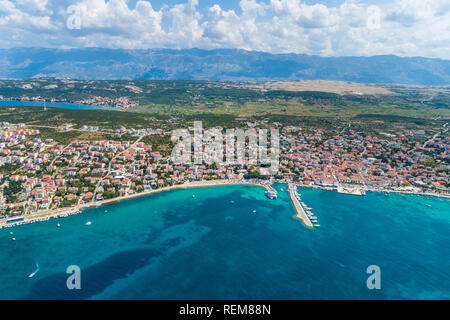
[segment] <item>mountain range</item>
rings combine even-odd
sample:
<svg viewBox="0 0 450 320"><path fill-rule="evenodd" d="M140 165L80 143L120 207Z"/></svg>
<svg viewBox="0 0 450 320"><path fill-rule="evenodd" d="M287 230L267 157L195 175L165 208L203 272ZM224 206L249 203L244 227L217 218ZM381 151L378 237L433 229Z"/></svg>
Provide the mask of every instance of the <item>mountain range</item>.
<svg viewBox="0 0 450 320"><path fill-rule="evenodd" d="M0 78L12 78L16 79L40 77L58 77L85 80L103 79L114 80L221 80L263 81L268 80L329 80L371 83L430 85L450 85L450 60L419 57L401 57L393 55L383 55L368 57L325 57L301 54L279 54L233 49L220 49L212 50L190 49L177 50L171 49L159 49L137 50L94 48L71 49L31 48L15 48L11 49L0 49Z"/></svg>

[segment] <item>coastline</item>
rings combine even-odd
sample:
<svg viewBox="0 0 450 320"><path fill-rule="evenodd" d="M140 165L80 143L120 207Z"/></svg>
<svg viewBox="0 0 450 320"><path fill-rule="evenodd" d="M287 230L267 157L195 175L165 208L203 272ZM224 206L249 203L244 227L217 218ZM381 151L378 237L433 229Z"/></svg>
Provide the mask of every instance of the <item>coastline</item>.
<svg viewBox="0 0 450 320"><path fill-rule="evenodd" d="M81 204L71 207L47 210L23 216L23 221L8 224L6 219L0 222L0 229L12 227L25 224L29 224L42 221L46 221L52 218L58 218L81 213L83 209L94 207L99 207L103 205L122 201L158 193L179 189L206 187L229 185L251 185L261 187L268 191L272 188L270 184L257 181L231 180L221 179L223 180L209 180L189 182L141 192L133 194L115 198ZM412 195L429 196L450 199L450 194L442 194L408 191L384 189L366 188L366 191L385 193L396 193ZM299 210L296 205L296 199L290 199L293 204L296 211L296 217L307 227L312 229L312 225L308 217L305 221L306 214L299 214ZM326 187L314 185L309 185L294 183L295 187L302 187L319 189L331 191L337 191L337 187ZM289 186L289 182L283 181L274 181L274 183L283 183Z"/></svg>
<svg viewBox="0 0 450 320"><path fill-rule="evenodd" d="M382 193L395 193L412 195L429 196L440 198L445 198L450 199L450 194L429 193L425 192L408 191L404 190L381 189L375 188L367 188L366 186L365 191L366 191ZM332 191L337 191L337 187L325 187L321 186L296 183L296 186L301 187L308 188L312 188L325 190ZM344 194L352 194L350 193L341 193ZM281 182L284 183L286 182Z"/></svg>
<svg viewBox="0 0 450 320"><path fill-rule="evenodd" d="M197 181L174 185L133 194L115 198L81 204L71 207L48 210L23 216L23 221L8 224L6 220L0 221L0 229L26 224L49 220L51 218L55 218L66 217L70 215L78 214L82 213L82 210L92 207L99 207L103 205L122 201L158 193L179 189L206 187L229 185L249 185L258 186L269 190L270 186L259 182L226 180L206 180L204 181Z"/></svg>

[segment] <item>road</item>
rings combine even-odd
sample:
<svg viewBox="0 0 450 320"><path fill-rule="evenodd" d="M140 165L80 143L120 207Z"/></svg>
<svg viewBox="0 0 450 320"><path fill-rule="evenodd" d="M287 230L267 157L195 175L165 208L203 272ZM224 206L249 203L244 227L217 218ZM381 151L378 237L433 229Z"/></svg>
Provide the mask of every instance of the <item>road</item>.
<svg viewBox="0 0 450 320"><path fill-rule="evenodd" d="M424 149L428 144L432 142L441 134L445 134L448 130L447 124L446 122L443 126L443 131L441 132L436 133L433 137L424 143L423 145Z"/></svg>
<svg viewBox="0 0 450 320"><path fill-rule="evenodd" d="M132 144L126 149L114 155L114 157L110 160L106 174L103 176L106 176L110 174L111 172L111 167L113 162L118 156L127 151L135 147L145 136L144 134L143 136L141 136ZM93 193L93 197L91 201L92 202L94 202L98 189L100 186L102 178L100 178L96 185L96 187Z"/></svg>

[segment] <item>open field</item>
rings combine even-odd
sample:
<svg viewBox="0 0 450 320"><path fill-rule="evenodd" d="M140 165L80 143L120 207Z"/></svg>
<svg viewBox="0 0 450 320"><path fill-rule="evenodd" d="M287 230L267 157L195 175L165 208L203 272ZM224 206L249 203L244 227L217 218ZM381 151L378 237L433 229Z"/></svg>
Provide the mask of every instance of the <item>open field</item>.
<svg viewBox="0 0 450 320"><path fill-rule="evenodd" d="M244 84L244 87L267 91L275 90L296 91L294 92L303 91L319 91L340 94L354 94L358 95L367 94L371 95L378 94L382 95L386 94L390 95L395 93L387 88L380 86L381 85L357 83L342 81L314 80L302 80L298 81L272 81Z"/></svg>

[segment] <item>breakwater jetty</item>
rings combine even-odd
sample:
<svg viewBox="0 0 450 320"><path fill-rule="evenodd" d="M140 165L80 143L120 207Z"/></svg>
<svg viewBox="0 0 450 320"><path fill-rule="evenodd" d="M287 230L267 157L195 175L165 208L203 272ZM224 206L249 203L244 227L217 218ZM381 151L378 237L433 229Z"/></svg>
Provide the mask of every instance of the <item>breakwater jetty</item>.
<svg viewBox="0 0 450 320"><path fill-rule="evenodd" d="M297 197L298 193L297 195L296 187L294 183L289 183L288 186L288 191L292 202L296 211L296 218L300 219L306 227L311 228L313 228L313 225L305 210L302 206L298 198Z"/></svg>
<svg viewBox="0 0 450 320"><path fill-rule="evenodd" d="M278 194L276 190L269 184L267 184L266 186L265 184L266 191L265 195L270 199L277 199Z"/></svg>

